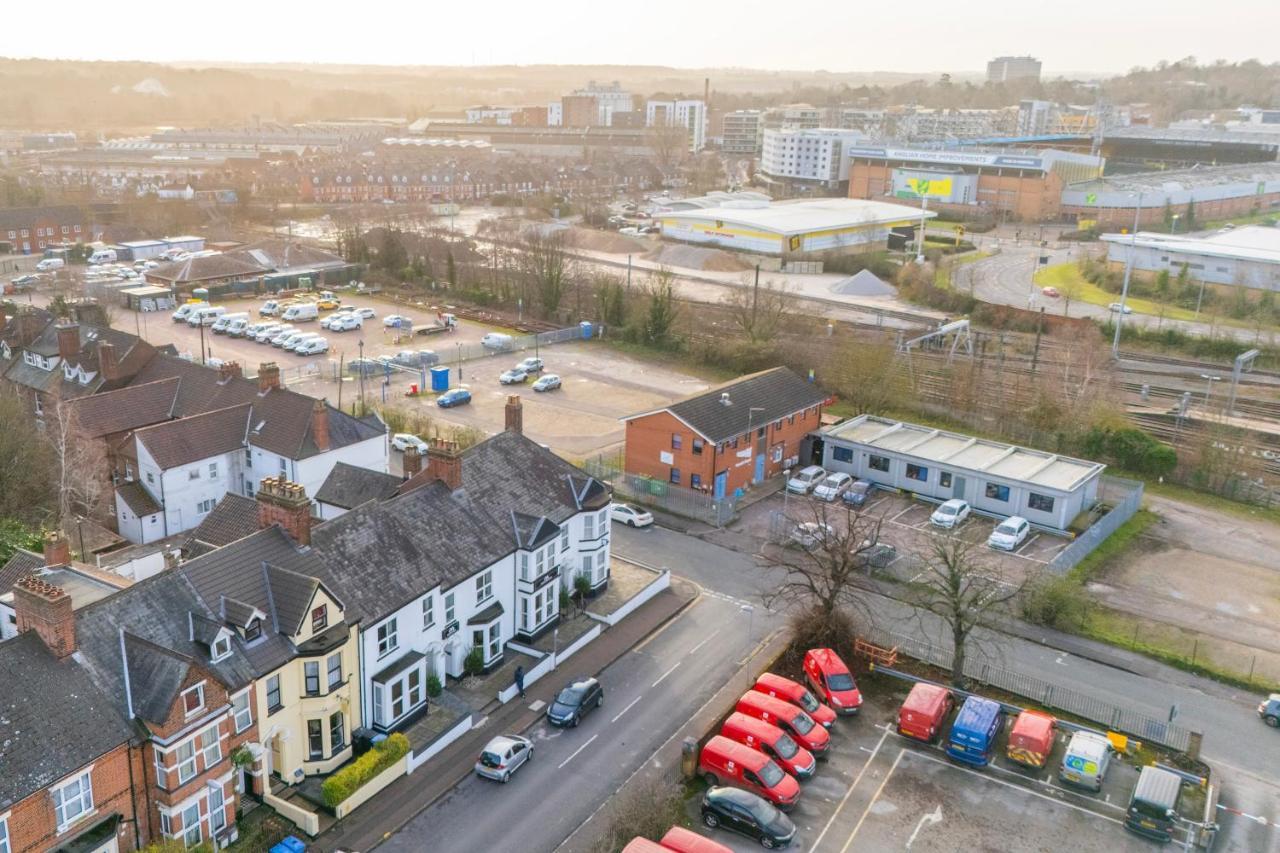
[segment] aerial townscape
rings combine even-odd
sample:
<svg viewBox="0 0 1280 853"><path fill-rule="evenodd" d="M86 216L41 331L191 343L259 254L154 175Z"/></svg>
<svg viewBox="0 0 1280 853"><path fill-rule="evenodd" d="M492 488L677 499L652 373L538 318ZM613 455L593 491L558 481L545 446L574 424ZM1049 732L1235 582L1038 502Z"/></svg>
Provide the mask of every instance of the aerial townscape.
<svg viewBox="0 0 1280 853"><path fill-rule="evenodd" d="M900 9L821 1L804 8L585 4L315 8L233 1L208 9L134 0L108 8L15 6L0 33L0 853L720 853L782 848L810 853L1138 853L1155 850L1280 853L1280 71L1273 6L1256 0L1017 9L987 0L966 8L931 0Z"/></svg>

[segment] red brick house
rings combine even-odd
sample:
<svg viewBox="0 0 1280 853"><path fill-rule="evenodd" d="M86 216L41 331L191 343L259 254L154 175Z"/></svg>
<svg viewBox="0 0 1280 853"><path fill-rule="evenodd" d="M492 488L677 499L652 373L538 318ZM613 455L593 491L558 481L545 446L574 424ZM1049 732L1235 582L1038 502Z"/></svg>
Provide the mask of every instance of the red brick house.
<svg viewBox="0 0 1280 853"><path fill-rule="evenodd" d="M670 487L691 489L723 498L797 464L802 438L818 427L825 394L817 386L801 378L788 368L779 367L736 379L658 409L626 417L625 472L642 476L668 483Z"/></svg>

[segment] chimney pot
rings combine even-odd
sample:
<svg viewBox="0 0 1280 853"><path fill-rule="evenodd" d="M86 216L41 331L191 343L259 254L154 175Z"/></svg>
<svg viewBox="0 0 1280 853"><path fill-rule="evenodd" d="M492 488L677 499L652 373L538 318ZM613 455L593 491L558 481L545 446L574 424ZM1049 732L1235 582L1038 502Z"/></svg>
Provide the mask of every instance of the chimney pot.
<svg viewBox="0 0 1280 853"><path fill-rule="evenodd" d="M300 546L310 545L312 520L310 500L301 486L281 478L264 478L256 495L258 510L259 529L264 529L278 523Z"/></svg>
<svg viewBox="0 0 1280 853"><path fill-rule="evenodd" d="M509 432L513 432L517 434L522 434L523 421L522 414L522 405L520 395L509 395L505 407L505 430Z"/></svg>
<svg viewBox="0 0 1280 853"><path fill-rule="evenodd" d="M456 449L456 443L448 440L438 439L428 450L427 470L430 476L441 481L452 491L456 490L461 487L462 479L462 460Z"/></svg>
<svg viewBox="0 0 1280 853"><path fill-rule="evenodd" d="M18 581L13 588L15 616L19 633L34 629L54 657L62 660L77 650L77 645L73 602L63 589L34 576L28 576Z"/></svg>
<svg viewBox="0 0 1280 853"><path fill-rule="evenodd" d="M241 365L235 361L222 364L219 368L220 382L225 383L234 378L239 378L243 376Z"/></svg>
<svg viewBox="0 0 1280 853"><path fill-rule="evenodd" d="M265 392L280 387L280 373L278 365L274 362L266 362L260 364L258 375L258 379L260 392Z"/></svg>

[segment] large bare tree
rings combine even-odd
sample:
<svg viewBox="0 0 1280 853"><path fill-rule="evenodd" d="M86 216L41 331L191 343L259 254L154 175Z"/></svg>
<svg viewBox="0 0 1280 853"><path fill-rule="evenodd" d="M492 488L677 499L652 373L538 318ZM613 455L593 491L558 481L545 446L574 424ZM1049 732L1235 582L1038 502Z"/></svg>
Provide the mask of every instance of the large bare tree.
<svg viewBox="0 0 1280 853"><path fill-rule="evenodd" d="M98 520L103 519L112 493L100 444L85 437L81 429L74 401L60 400L46 411L44 436L52 454L52 472L57 493L57 520L63 530L72 529L77 515Z"/></svg>
<svg viewBox="0 0 1280 853"><path fill-rule="evenodd" d="M540 308L544 316L551 316L558 310L567 291L576 277L575 262L568 249L563 232L548 232L539 228L531 228L525 232L521 243L520 260L526 281L532 286Z"/></svg>
<svg viewBox="0 0 1280 853"><path fill-rule="evenodd" d="M735 325L753 344L768 343L774 341L790 313L791 293L786 284L768 280L760 283L758 271L744 273L741 287L731 288L723 300L729 311Z"/></svg>

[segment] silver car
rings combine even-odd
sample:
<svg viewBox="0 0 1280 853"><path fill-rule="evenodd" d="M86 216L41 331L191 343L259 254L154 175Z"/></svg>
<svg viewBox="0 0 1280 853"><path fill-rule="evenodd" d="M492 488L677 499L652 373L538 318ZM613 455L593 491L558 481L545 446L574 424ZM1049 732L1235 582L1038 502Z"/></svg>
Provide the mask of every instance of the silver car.
<svg viewBox="0 0 1280 853"><path fill-rule="evenodd" d="M512 774L532 758L533 744L529 739L516 735L503 735L492 738L482 751L475 765L477 775L505 783L509 781Z"/></svg>

